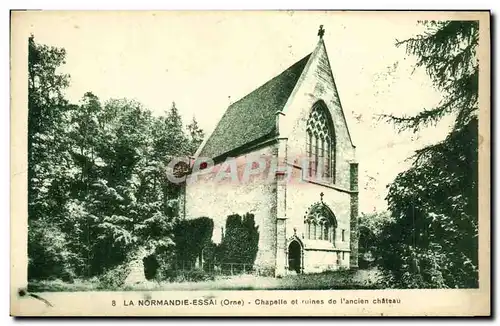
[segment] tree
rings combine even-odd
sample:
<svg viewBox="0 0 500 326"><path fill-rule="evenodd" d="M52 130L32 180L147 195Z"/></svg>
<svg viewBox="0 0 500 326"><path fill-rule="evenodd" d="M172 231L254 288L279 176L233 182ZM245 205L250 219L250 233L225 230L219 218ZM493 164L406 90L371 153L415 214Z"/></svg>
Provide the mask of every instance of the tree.
<svg viewBox="0 0 500 326"><path fill-rule="evenodd" d="M162 186L162 162L157 160L158 155L153 146L155 140L151 130L155 122L150 112L137 102L123 99L108 101L104 106L103 111L100 115L101 140L96 152L102 163L94 167L99 178L93 183L85 204L91 214L96 217L94 220L93 233L88 236L96 241L93 247L93 274L98 274L107 268L111 268L129 260L143 260L143 256L167 251L173 247L172 231L176 216L169 213L173 198L165 198Z"/></svg>
<svg viewBox="0 0 500 326"><path fill-rule="evenodd" d="M221 245L219 261L226 263L239 263L251 265L254 263L258 249L259 233L258 228L255 224L254 214L247 213L243 217L237 214L229 215L226 220L225 233L221 242Z"/></svg>
<svg viewBox="0 0 500 326"><path fill-rule="evenodd" d="M190 155L193 155L201 144L204 138L204 134L203 130L199 127L197 120L193 116L192 122L187 126L189 138L189 146L188 151Z"/></svg>
<svg viewBox="0 0 500 326"><path fill-rule="evenodd" d="M38 44L35 41L34 36L30 36L28 44L29 48L28 57L28 71L29 75L28 88L28 190L29 210L28 215L30 219L37 219L46 214L59 214L64 190L64 181L60 179L67 166L68 156L58 154L66 144L66 140L64 127L67 111L69 107L63 95L63 91L69 84L69 76L58 72L58 68L65 63L65 50Z"/></svg>
<svg viewBox="0 0 500 326"><path fill-rule="evenodd" d="M58 69L65 61L65 50L37 44L33 36L29 38L28 176L29 234L28 242L29 278L58 278L89 277L115 274L115 270L125 271L127 263L155 255L147 262L165 262L174 257L174 227L179 219L178 208L180 187L167 181L166 166L173 157L190 155L203 133L194 119L187 132L175 104L163 117L155 117L140 102L124 99L111 99L103 103L94 93L86 92L78 104L70 104L64 97L64 88L69 85L69 76L59 73Z"/></svg>
<svg viewBox="0 0 500 326"><path fill-rule="evenodd" d="M214 225L213 220L207 217L200 217L195 219L181 220L177 223L174 231L176 248L176 260L179 265L183 265L186 267L194 265L196 261L204 258L204 249L212 245L212 237Z"/></svg>
<svg viewBox="0 0 500 326"><path fill-rule="evenodd" d="M439 105L433 108L426 108L416 115L399 117L393 116L384 116L393 122L402 130L410 129L416 132L423 126L429 125L437 122L443 117L450 114L455 116L454 129L459 129L466 126L471 120L477 116L478 102L478 86L479 64L476 56L476 52L479 39L479 21L427 21L423 23L427 29L424 35L396 42L396 46L405 46L407 54L417 57L416 68L423 66L435 87L442 92L442 99Z"/></svg>
<svg viewBox="0 0 500 326"><path fill-rule="evenodd" d="M168 111L164 120L164 136L168 140L163 144L164 148L162 152L171 155L177 155L175 156L185 155L188 150L188 143L187 138L183 131L183 126L182 119L180 115L176 106L175 102L173 102L171 107L169 111Z"/></svg>
<svg viewBox="0 0 500 326"><path fill-rule="evenodd" d="M359 246L358 250L360 259L359 263L361 267L366 267L371 261L371 256L373 256L381 242L381 234L385 225L391 221L391 217L388 211L376 212L368 214L362 213L359 218L358 222L359 238L358 240Z"/></svg>
<svg viewBox="0 0 500 326"><path fill-rule="evenodd" d="M455 116L454 126L445 140L417 151L411 168L399 174L389 188L387 200L394 221L386 225L382 232L378 255L380 264L391 286L400 287L478 287L478 281L477 207L478 199L477 185L478 125L477 119L478 101L478 62L476 57L479 29L478 21L454 21L436 22L424 22L427 30L424 35L398 42L396 46L406 46L407 53L417 57L417 67L424 67L435 87L442 92L442 100L437 107L424 110L412 117L387 116L402 130L412 130L416 132L448 115Z"/></svg>
<svg viewBox="0 0 500 326"><path fill-rule="evenodd" d="M68 112L71 108L63 96L64 89L69 85L69 75L58 73L59 67L65 63L65 50L36 43L33 34L28 40L28 164L28 218L29 236L28 247L29 265L28 272L30 277L43 277L50 273L54 276L61 275L62 270L69 268L68 261L70 256L63 248L67 239L62 230L65 222L63 213L65 204L68 198L69 186L68 179L71 175L73 167L69 153L64 150L68 145L68 140L65 127L68 121ZM47 264L57 264L61 267L47 268Z"/></svg>

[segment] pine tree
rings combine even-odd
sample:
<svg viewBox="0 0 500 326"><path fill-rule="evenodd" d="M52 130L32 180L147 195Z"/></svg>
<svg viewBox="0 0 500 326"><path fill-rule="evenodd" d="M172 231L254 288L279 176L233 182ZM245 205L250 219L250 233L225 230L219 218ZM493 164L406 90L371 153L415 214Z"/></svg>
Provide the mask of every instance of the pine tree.
<svg viewBox="0 0 500 326"><path fill-rule="evenodd" d="M199 126L197 121L194 115L192 121L187 127L189 135L189 140L188 151L190 155L193 155L201 144L204 138L204 132Z"/></svg>
<svg viewBox="0 0 500 326"><path fill-rule="evenodd" d="M176 106L175 102L173 102L172 105L165 118L165 128L166 136L168 140L165 144L165 152L173 156L185 155L187 148L187 141L186 136L183 131L183 126L182 119L180 115Z"/></svg>
<svg viewBox="0 0 500 326"><path fill-rule="evenodd" d="M386 273L388 282L394 287L478 287L478 223L477 163L478 159L478 61L476 57L479 29L478 21L454 21L424 23L427 28L426 34L398 42L397 46L405 46L408 54L417 57L417 67L425 68L435 87L442 92L442 101L437 107L424 109L417 115L410 117L386 117L402 130L421 131L424 127L433 125L444 116L451 115L456 118L453 127L445 140L417 151L411 168L399 174L389 188L387 199L394 222L387 224L380 236L379 253L380 265Z"/></svg>
<svg viewBox="0 0 500 326"><path fill-rule="evenodd" d="M464 127L477 116L478 104L478 85L479 65L476 54L479 37L479 21L429 21L423 23L427 29L424 35L396 42L396 46L405 46L407 54L417 57L416 68L424 67L434 86L442 92L442 99L439 105L433 108L426 108L416 115L399 117L395 116L385 116L391 121L395 123L401 130L410 129L416 132L423 126L435 124L443 117L450 114L455 116L454 130Z"/></svg>

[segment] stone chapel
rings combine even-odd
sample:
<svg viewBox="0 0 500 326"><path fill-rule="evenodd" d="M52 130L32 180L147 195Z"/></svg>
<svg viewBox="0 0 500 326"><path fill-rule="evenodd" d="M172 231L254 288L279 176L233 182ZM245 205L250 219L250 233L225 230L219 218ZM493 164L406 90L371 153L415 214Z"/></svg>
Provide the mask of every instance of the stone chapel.
<svg viewBox="0 0 500 326"><path fill-rule="evenodd" d="M255 168L256 157L264 165L262 173L243 180L229 177L223 180L202 170L193 170L189 176L195 177L196 181L186 183L181 202L181 213L186 219L207 216L214 220L213 241L217 243L223 236L227 215L253 213L259 232L258 250L255 266L268 271L270 275L281 276L290 273L314 273L342 268L357 268L358 261L358 166L353 145L330 65L323 37L324 31L321 25L318 35L320 39L313 51L261 86L229 106L212 133L201 145L193 159L208 158L213 162L212 171L224 171L232 167L236 169L240 177L245 175L245 168Z"/></svg>

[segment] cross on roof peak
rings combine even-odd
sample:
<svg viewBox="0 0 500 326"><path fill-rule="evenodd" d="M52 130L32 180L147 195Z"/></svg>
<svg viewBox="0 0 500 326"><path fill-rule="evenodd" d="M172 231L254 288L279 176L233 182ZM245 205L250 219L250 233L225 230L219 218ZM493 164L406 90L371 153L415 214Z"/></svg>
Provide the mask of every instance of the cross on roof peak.
<svg viewBox="0 0 500 326"><path fill-rule="evenodd" d="M325 31L323 27L323 25L320 25L318 32L318 34L317 34L321 40L323 38Z"/></svg>

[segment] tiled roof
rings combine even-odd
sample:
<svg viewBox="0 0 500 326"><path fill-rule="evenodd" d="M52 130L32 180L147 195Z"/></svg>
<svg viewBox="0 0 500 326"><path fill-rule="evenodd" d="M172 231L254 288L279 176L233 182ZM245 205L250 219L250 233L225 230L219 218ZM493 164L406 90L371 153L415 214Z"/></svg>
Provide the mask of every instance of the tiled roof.
<svg viewBox="0 0 500 326"><path fill-rule="evenodd" d="M274 135L276 130L276 112L282 110L295 86L311 54L305 57L294 64L277 76L270 80L241 99L235 102L230 105L200 152L199 157L217 158L231 151L258 140L263 140Z"/></svg>

